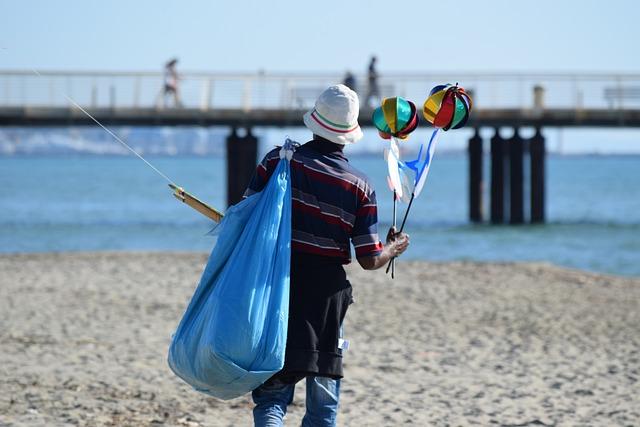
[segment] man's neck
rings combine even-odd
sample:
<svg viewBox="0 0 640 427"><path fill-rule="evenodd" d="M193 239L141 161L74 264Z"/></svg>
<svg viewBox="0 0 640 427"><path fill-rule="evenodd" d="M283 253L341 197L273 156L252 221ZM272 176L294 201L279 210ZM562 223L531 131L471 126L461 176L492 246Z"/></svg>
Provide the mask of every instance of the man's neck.
<svg viewBox="0 0 640 427"><path fill-rule="evenodd" d="M314 134L313 137L313 141L318 144L322 145L324 148L325 146L328 151L338 151L343 152L344 147L345 146L341 144L337 144L324 138Z"/></svg>

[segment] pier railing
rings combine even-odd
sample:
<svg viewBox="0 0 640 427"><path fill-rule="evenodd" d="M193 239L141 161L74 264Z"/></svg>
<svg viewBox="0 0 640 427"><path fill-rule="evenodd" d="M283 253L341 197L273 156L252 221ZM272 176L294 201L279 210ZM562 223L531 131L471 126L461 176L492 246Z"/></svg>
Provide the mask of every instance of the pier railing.
<svg viewBox="0 0 640 427"><path fill-rule="evenodd" d="M403 96L418 102L423 101L431 87L442 82L459 83L473 93L476 109L520 108L589 109L640 109L640 74L572 73L440 73L383 73L377 82L382 96ZM8 70L0 72L0 107L57 107L69 104L63 95L67 95L83 106L101 108L175 108L172 95L163 95L163 74L159 72L47 71ZM216 109L289 109L309 107L319 92L328 85L341 82L345 76L335 74L239 73L180 72L179 95L183 107L205 110ZM368 91L366 75L356 75L356 87L363 103Z"/></svg>

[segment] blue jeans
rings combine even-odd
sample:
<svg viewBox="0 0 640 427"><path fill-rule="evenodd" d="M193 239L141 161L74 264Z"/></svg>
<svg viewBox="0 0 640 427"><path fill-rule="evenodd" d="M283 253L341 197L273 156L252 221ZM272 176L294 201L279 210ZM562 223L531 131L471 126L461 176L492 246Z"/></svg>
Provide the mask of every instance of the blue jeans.
<svg viewBox="0 0 640 427"><path fill-rule="evenodd" d="M302 427L334 427L336 423L339 399L340 381L325 377L307 376L306 381L306 412L302 422ZM275 380L262 385L253 391L252 395L255 406L253 411L255 427L278 427L283 426L283 419L287 411L287 407L293 399L295 384L286 384Z"/></svg>

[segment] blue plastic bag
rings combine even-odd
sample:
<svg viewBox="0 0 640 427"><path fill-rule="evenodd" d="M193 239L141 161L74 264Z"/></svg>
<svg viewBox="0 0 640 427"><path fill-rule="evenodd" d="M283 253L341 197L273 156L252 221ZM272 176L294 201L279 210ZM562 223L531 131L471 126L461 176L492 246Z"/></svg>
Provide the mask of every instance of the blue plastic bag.
<svg viewBox="0 0 640 427"><path fill-rule="evenodd" d="M199 284L174 335L169 349L168 362L173 372L197 390L221 399L231 399L252 391L282 368L284 363L289 307L290 252L291 234L291 189L289 160L281 159L265 188L229 209L218 228L219 234L218 240L210 256Z"/></svg>

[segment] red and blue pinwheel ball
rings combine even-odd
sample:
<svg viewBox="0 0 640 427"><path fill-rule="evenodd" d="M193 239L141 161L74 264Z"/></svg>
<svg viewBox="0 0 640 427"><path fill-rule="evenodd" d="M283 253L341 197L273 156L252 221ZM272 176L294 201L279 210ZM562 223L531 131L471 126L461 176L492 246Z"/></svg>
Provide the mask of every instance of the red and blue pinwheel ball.
<svg viewBox="0 0 640 427"><path fill-rule="evenodd" d="M457 85L445 84L433 88L423 106L423 115L425 119L435 127L446 131L450 129L459 129L465 125L469 117L472 107L472 102L471 98L462 87Z"/></svg>

